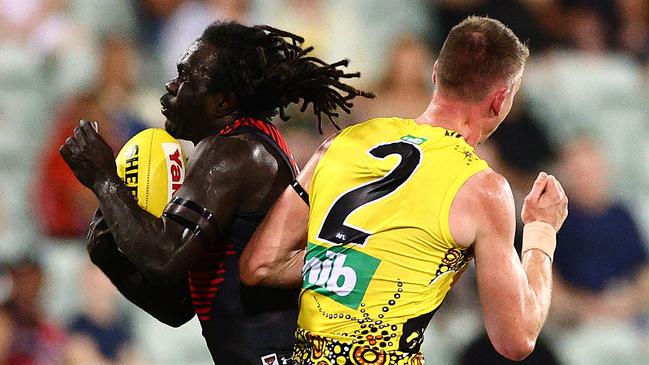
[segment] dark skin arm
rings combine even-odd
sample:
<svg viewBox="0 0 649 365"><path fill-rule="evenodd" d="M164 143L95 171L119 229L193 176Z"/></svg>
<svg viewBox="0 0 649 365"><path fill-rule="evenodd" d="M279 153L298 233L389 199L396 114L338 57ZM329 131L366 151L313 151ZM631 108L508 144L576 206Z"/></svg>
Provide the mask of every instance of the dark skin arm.
<svg viewBox="0 0 649 365"><path fill-rule="evenodd" d="M100 211L96 211L90 226L87 249L92 262L99 267L123 295L130 301L160 321L172 327L179 327L194 317L194 310L190 300L187 281L183 280L172 286L160 287L152 285L138 270L118 248Z"/></svg>
<svg viewBox="0 0 649 365"><path fill-rule="evenodd" d="M118 247L135 267L154 285L167 286L186 278L187 270L193 267L207 250L203 241L179 224L165 217L157 218L139 207L117 175L112 151L87 120L83 122L61 148L60 153L81 183L92 190L98 198L103 215ZM207 137L197 145L189 164L185 182L175 195L199 204L213 214L212 222L215 226L218 237L211 240L217 244L222 242L225 227L229 226L237 212L255 211L266 204L270 205L268 190L276 184L268 184L277 176L278 162L258 141L243 135L228 137Z"/></svg>
<svg viewBox="0 0 649 365"><path fill-rule="evenodd" d="M258 228L243 252L239 261L241 281L248 285L261 285L274 287L293 288L300 287L302 283L302 270L304 262L308 231L309 207L298 195L293 188L289 186L276 201L266 217ZM338 133L324 141L309 160L297 179L300 184L308 193L315 170L318 163Z"/></svg>

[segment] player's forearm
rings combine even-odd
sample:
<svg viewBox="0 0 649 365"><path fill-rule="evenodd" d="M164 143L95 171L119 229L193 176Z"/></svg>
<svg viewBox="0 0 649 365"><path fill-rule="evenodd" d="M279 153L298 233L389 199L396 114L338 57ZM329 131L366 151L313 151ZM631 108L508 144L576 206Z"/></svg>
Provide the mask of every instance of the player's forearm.
<svg viewBox="0 0 649 365"><path fill-rule="evenodd" d="M546 318L550 307L552 283L552 261L556 244L556 230L552 225L539 221L534 221L526 224L523 230L522 263L526 276L526 307L524 313L528 314L527 328L529 336L536 338Z"/></svg>
<svg viewBox="0 0 649 365"><path fill-rule="evenodd" d="M511 255L500 258L500 264L498 269L485 269L483 265L488 264L476 258L479 290L487 332L495 349L502 355L512 360L518 361L524 358L532 352L549 306L549 284L548 279L551 270L549 260L543 253L529 252L524 255L522 263L512 246ZM484 271L492 271L486 275ZM542 254L545 258L536 256Z"/></svg>
<svg viewBox="0 0 649 365"><path fill-rule="evenodd" d="M520 354L513 354L511 358L518 358L532 351L548 313L551 298L552 274L551 262L547 255L537 250L529 250L523 254L522 264L513 276L514 280L509 288L503 288L503 301L499 307L504 309L500 317L502 324L501 333L506 334L502 338L518 343L512 347Z"/></svg>
<svg viewBox="0 0 649 365"><path fill-rule="evenodd" d="M523 321L528 337L536 339L547 317L551 302L552 282L552 264L550 258L543 252L532 248L523 254L522 261L527 280L526 297L524 301L525 305L523 309Z"/></svg>
<svg viewBox="0 0 649 365"><path fill-rule="evenodd" d="M154 275L166 270L172 258L174 249L173 245L164 235L164 231L160 220L139 207L122 182L114 179L102 181L94 190L98 199L102 212L117 245L139 271L145 274L150 273Z"/></svg>

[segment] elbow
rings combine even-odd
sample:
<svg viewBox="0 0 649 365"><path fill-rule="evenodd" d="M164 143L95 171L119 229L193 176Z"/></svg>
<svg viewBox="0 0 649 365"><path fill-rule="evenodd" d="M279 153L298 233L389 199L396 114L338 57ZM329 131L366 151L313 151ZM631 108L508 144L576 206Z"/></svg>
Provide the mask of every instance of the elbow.
<svg viewBox="0 0 649 365"><path fill-rule="evenodd" d="M268 268L268 263L262 260L255 259L250 256L246 255L245 250L239 262L240 279L243 284L249 286L256 286L261 285L268 276L270 271Z"/></svg>
<svg viewBox="0 0 649 365"><path fill-rule="evenodd" d="M264 280L267 276L268 270L263 267L258 267L252 268L245 265L240 265L240 279L243 284L249 286L257 286L262 284Z"/></svg>
<svg viewBox="0 0 649 365"><path fill-rule="evenodd" d="M499 354L508 359L514 361L521 361L528 357L533 352L536 343L536 339L529 339L522 335L520 336L512 337L507 340L493 342L494 347Z"/></svg>

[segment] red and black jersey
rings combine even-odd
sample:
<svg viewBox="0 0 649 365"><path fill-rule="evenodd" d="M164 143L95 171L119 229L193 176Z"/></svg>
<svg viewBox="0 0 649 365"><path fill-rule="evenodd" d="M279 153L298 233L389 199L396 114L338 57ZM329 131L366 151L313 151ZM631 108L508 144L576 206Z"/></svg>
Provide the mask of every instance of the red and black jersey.
<svg viewBox="0 0 649 365"><path fill-rule="evenodd" d="M282 357L289 358L292 350L297 318L298 289L291 290L260 287L249 287L240 283L239 272L239 258L254 232L268 212L263 211L252 214L241 214L235 217L234 221L226 231L227 236L225 249L206 254L196 269L190 271L188 277L191 300L201 324L208 347L216 364L233 365L261 364L264 357L267 359L275 354L278 363L282 364ZM242 118L220 131L218 135L227 136L238 134L249 134L258 138L274 149L296 178L298 169L285 141L276 127L268 121L246 118Z"/></svg>

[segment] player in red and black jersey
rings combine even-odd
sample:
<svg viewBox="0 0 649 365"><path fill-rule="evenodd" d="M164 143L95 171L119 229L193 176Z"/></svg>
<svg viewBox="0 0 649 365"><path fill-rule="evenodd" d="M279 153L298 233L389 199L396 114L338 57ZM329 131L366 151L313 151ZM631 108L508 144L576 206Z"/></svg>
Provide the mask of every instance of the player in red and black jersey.
<svg viewBox="0 0 649 365"><path fill-rule="evenodd" d="M311 50L301 48L302 38L270 27L248 27L235 23L216 23L209 26L178 63L178 76L165 85L168 92L161 98L162 112L167 118L166 128L174 137L193 141L197 145L189 161L185 182L165 209L162 217L157 219L139 207L117 175L112 152L88 122L83 121L59 151L79 180L96 194L101 210L91 224L88 249L93 262L98 265L128 299L161 321L173 326L182 325L198 314L209 349L216 364L228 365L270 363L282 363L281 356L290 357L296 323L297 291L242 286L239 280L238 263L240 254L254 231L278 196L295 177L297 169L284 140L269 119L279 111L284 120L284 108L291 103L311 104L320 122L322 115L336 117L336 107L348 111L355 96L373 97L344 83L342 79L359 76L342 71L346 61L329 64L307 55Z"/></svg>

